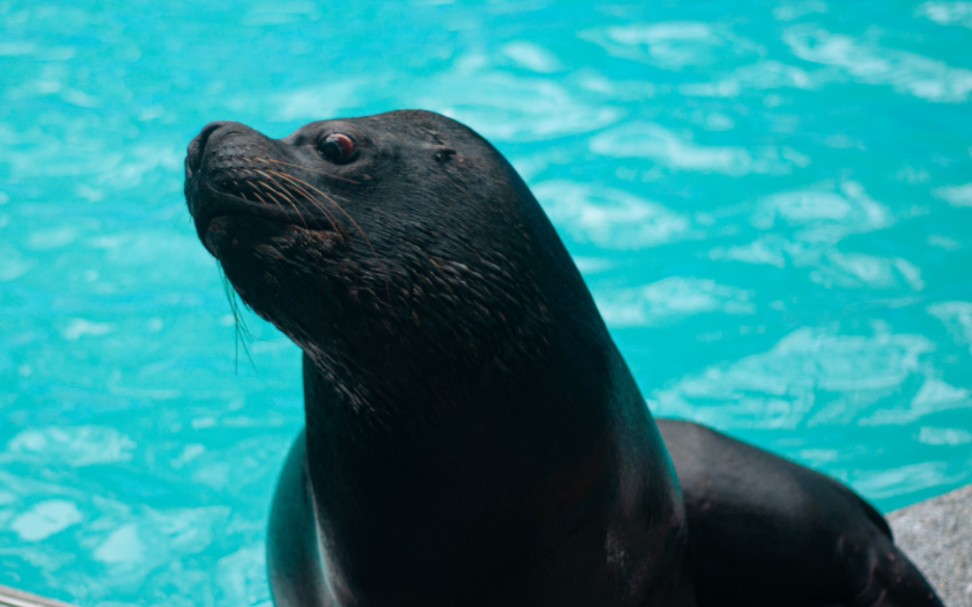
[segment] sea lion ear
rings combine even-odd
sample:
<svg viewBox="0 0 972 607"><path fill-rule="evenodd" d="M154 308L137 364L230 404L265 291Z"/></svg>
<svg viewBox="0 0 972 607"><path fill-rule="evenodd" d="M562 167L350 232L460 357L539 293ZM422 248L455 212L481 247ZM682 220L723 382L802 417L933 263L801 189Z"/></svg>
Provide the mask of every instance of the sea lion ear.
<svg viewBox="0 0 972 607"><path fill-rule="evenodd" d="M435 147L434 153L434 157L438 162L442 163L446 162L450 160L457 154L456 150L448 147L443 146Z"/></svg>

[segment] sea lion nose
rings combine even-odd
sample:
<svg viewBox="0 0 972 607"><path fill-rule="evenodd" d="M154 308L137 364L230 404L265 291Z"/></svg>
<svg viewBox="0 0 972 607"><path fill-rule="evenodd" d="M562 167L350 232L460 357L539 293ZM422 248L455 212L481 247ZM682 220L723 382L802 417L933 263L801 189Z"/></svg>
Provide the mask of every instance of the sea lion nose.
<svg viewBox="0 0 972 607"><path fill-rule="evenodd" d="M204 151L208 140L213 133L223 127L235 123L221 121L219 122L213 122L205 126L199 134L189 144L185 163L187 176L191 176L198 171L201 165Z"/></svg>

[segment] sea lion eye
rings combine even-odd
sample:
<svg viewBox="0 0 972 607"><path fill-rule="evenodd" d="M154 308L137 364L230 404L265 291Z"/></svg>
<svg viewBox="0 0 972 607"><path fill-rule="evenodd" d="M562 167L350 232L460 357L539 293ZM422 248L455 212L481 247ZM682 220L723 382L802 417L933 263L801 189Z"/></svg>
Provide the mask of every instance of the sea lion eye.
<svg viewBox="0 0 972 607"><path fill-rule="evenodd" d="M333 163L338 164L344 164L353 160L356 154L356 146L354 140L348 135L341 133L331 133L321 140L318 146L319 151L324 158Z"/></svg>

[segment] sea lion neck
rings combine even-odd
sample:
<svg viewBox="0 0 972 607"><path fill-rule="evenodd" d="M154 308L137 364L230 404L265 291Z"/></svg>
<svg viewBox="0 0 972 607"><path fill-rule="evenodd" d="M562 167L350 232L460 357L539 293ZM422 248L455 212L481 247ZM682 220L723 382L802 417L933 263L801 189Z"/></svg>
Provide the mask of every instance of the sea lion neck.
<svg viewBox="0 0 972 607"><path fill-rule="evenodd" d="M414 449L435 448L424 441L426 433L438 433L461 418L469 427L453 427L452 434L468 434L471 440L493 440L480 432L485 427L498 434L507 433L506 425L524 428L533 424L539 433L549 424L603 424L613 409L606 406L605 384L633 382L610 339L595 327L578 326L574 331L555 331L559 318L530 315L518 320L512 331L479 337L478 348L466 347L464 340L452 341L446 333L404 331L400 342L388 344L383 356L369 356L365 362L356 356L334 356L325 352L303 353L306 424L326 427L332 443L349 443L349 449L397 446L409 453ZM417 346L412 339L429 339L426 349Z"/></svg>

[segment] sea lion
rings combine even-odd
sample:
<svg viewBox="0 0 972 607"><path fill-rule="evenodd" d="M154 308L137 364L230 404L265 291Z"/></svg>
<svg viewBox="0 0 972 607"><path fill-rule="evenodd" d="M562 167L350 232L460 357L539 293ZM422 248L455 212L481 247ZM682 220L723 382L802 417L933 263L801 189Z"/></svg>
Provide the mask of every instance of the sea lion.
<svg viewBox="0 0 972 607"><path fill-rule="evenodd" d="M272 140L238 123L213 123L190 144L186 162L186 196L199 236L245 302L291 337L303 351L306 430L294 443L278 483L270 524L268 563L274 599L279 607L314 605L506 605L691 606L744 604L820 605L844 599L815 594L817 568L803 561L837 560L833 569L864 590L863 577L886 569L857 569L825 542L797 541L787 555L782 529L812 539L818 525L814 511L791 508L819 501L833 512L824 529L838 540L865 520L883 531L863 502L832 481L697 426L664 423L685 488L685 504L656 424L567 252L526 185L498 152L469 128L435 113L408 111L309 124L284 140ZM887 593L855 597L851 605L889 605ZM853 549L882 535L847 535Z"/></svg>
<svg viewBox="0 0 972 607"><path fill-rule="evenodd" d="M236 122L210 124L190 145L186 163L186 196L200 237L244 301L303 349L306 431L292 453L279 485L271 524L270 573L276 605L694 606L687 570L685 513L673 469L655 424L580 275L550 223L517 173L489 143L461 124L430 112L406 111L361 118L312 123L283 140L273 140ZM293 572L292 565L319 570Z"/></svg>

